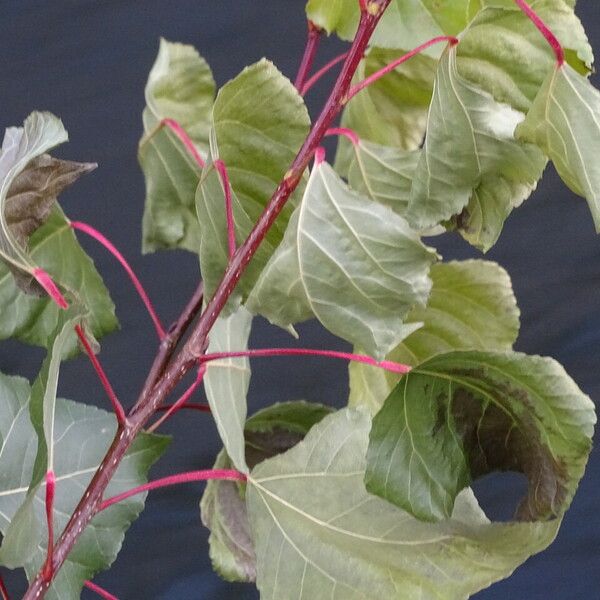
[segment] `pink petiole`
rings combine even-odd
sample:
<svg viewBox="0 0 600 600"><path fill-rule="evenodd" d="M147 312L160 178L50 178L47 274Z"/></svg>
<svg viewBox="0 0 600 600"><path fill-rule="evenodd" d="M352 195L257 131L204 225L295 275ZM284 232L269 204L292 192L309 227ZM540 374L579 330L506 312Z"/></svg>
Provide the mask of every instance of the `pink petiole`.
<svg viewBox="0 0 600 600"><path fill-rule="evenodd" d="M112 243L106 237L93 227L85 223L77 221L74 221L69 224L74 229L83 232L94 239L107 249L117 260L126 272L145 306L152 320L158 336L162 340L165 335L165 330L142 284L125 258Z"/></svg>
<svg viewBox="0 0 600 600"><path fill-rule="evenodd" d="M544 37L551 47L555 55L558 66L562 66L565 61L565 52L560 42L552 31L535 11L531 7L525 0L515 0L516 3L537 28Z"/></svg>
<svg viewBox="0 0 600 600"><path fill-rule="evenodd" d="M169 118L165 118L160 122L160 126L169 128L179 139L192 156L197 164L202 170L205 166L205 162L198 151L194 143L181 125L176 120Z"/></svg>
<svg viewBox="0 0 600 600"><path fill-rule="evenodd" d="M54 575L53 559L54 537L54 514L53 516L56 482L55 474L53 470L49 470L46 474L45 505L45 509L47 525L48 539L46 560L43 569L43 576L46 581L51 581Z"/></svg>
<svg viewBox="0 0 600 600"><path fill-rule="evenodd" d="M226 166L221 159L214 160L214 165L219 175L224 190L225 200L225 205L227 228L228 244L229 258L231 259L235 253L236 249L235 229L235 225L233 213L232 198L231 186Z"/></svg>
<svg viewBox="0 0 600 600"><path fill-rule="evenodd" d="M103 588L94 583L90 581L87 581L83 584L89 589L105 600L118 600L116 597Z"/></svg>
<svg viewBox="0 0 600 600"><path fill-rule="evenodd" d="M306 81L302 87L301 92L302 97L327 73L338 64L345 60L348 55L348 52L346 52L336 57L327 63Z"/></svg>

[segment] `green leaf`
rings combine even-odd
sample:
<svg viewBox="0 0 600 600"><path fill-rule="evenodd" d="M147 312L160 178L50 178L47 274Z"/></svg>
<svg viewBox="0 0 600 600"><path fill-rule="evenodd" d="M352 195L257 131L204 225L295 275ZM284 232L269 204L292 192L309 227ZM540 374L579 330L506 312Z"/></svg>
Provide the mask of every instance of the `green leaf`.
<svg viewBox="0 0 600 600"><path fill-rule="evenodd" d="M286 327L313 314L334 334L360 346L374 356L383 356L408 334L403 320L413 305L425 303L431 284L428 275L429 267L436 259L436 253L422 244L417 234L410 229L404 219L386 207L368 200L350 189L326 162L313 168L302 202L282 244L263 272L247 305L250 310L261 314L277 325Z"/></svg>
<svg viewBox="0 0 600 600"><path fill-rule="evenodd" d="M88 312L86 323L97 340L118 327L114 305L105 286L92 261L81 248L66 218L57 206L47 220L31 237L29 243L29 255L34 263L48 272L54 280L64 287L68 296L86 307ZM7 266L0 264L0 339L15 338L27 343L47 347L51 344L53 334L59 322L60 309L45 295L39 298L26 294L20 290ZM74 333L70 336L69 355L77 351L77 339Z"/></svg>
<svg viewBox="0 0 600 600"><path fill-rule="evenodd" d="M507 105L498 103L491 95L465 80L457 71L456 58L456 47L451 47L443 56L439 66L434 95L429 115L426 140L413 182L408 217L413 226L422 229L434 226L462 212L476 190L480 193L479 198L485 198L484 192L491 186L497 186L500 179L515 183L531 191L535 186L545 165L545 157L534 145L517 142L514 138L514 130L525 116ZM463 225L468 227L468 215L463 220Z"/></svg>
<svg viewBox="0 0 600 600"><path fill-rule="evenodd" d="M466 26L470 13L471 0L392 0L372 38L372 45L384 48L414 47L427 40L443 34L456 35ZM358 24L359 12L358 3L353 0L341 0L334 2L330 0L309 0L306 9L308 18L329 33L337 33L342 39L349 40L353 39Z"/></svg>
<svg viewBox="0 0 600 600"><path fill-rule="evenodd" d="M60 534L113 439L116 427L113 415L95 408L59 398L56 403L54 434L54 465L57 478L54 515L55 535ZM34 467L37 439L29 418L29 384L21 378L0 375L0 532L5 534L20 506L25 500ZM123 541L125 531L143 509L145 496L137 495L98 514L82 535L57 576L46 597L54 600L79 597L84 581L93 577L95 573L106 568L114 561ZM136 439L107 489L107 497L120 493L145 482L148 470L166 448L167 438L142 434ZM24 565L29 578L35 575L45 559L47 540L46 527L40 527L34 556ZM45 523L44 485L37 492L33 503L35 518L38 523ZM22 525L29 528L35 525L30 522Z"/></svg>
<svg viewBox="0 0 600 600"><path fill-rule="evenodd" d="M245 69L219 91L213 110L213 134L211 138L211 157L213 161L221 159L226 165L234 194L234 214L238 242L245 239L287 171L309 131L310 119L302 98L289 80L281 74L271 62L264 59ZM225 202L222 188L213 167L209 165L197 195L197 209L202 231L201 266L207 299L211 297L227 266L227 253L216 248L226 249L227 229L224 225ZM254 270L247 274L242 285L243 296L247 295L260 271L266 262L265 253L277 247L282 238L294 206L293 199L282 211L267 235L262 253L252 259ZM301 184L298 194L303 193Z"/></svg>
<svg viewBox="0 0 600 600"><path fill-rule="evenodd" d="M517 134L519 138L539 145L552 161L564 182L576 193L586 198L591 210L597 232L600 232L600 166L597 159L600 148L600 93L587 80L566 64L561 67L557 67L549 74L525 120L518 128Z"/></svg>
<svg viewBox="0 0 600 600"><path fill-rule="evenodd" d="M216 86L209 66L192 46L160 40L159 53L150 73L145 91L146 107L143 114L144 136L140 142L139 161L146 179L146 201L143 222L143 252L152 252L159 249L182 248L197 253L200 242L200 231L195 209L195 195L201 171L194 159L173 132L167 128L157 129L162 119L169 118L176 120L185 130L199 151L206 155Z"/></svg>
<svg viewBox="0 0 600 600"><path fill-rule="evenodd" d="M384 146L361 140L353 146L354 150L348 171L348 182L353 189L384 205L389 207L398 214L403 216L406 212L409 203L413 177L421 154L417 151L406 151L392 147Z"/></svg>
<svg viewBox="0 0 600 600"><path fill-rule="evenodd" d="M524 113L528 111L555 60L554 54L546 41L533 24L512 0L483 0L484 7L461 36L458 52L458 70L461 75L494 96L497 101L509 104L517 110ZM573 67L589 72L593 61L593 53L581 23L570 6L563 0L535 0L529 3L555 34L566 49L568 57L575 57L571 62Z"/></svg>
<svg viewBox="0 0 600 600"><path fill-rule="evenodd" d="M212 480L207 483L200 506L203 524L212 531L209 538L211 561L216 572L228 581L254 582L256 578L256 559L244 497L245 486L235 482ZM245 427L247 463L252 467L266 459L286 451L301 441L313 425L320 421L333 410L321 405L298 401L271 405L250 417ZM231 469L233 464L223 449L219 454L213 469Z"/></svg>
<svg viewBox="0 0 600 600"><path fill-rule="evenodd" d="M457 350L511 350L519 332L519 311L509 275L496 263L479 260L435 264L431 268L432 289L426 308L416 307L407 316L408 323L422 323L421 327L401 342L386 358L394 362L416 366L436 355ZM399 376L381 369L357 363L351 363L349 367L350 375L350 394L349 405L354 406L367 406L374 415L399 381Z"/></svg>
<svg viewBox="0 0 600 600"><path fill-rule="evenodd" d="M554 538L560 522L491 524L479 508L470 490L465 490L457 500L452 518L439 524L422 523L394 506L368 493L363 483L370 419L364 411L345 409L326 418L312 429L303 441L288 452L258 465L250 475L246 496L257 556L257 583L262 597L289 600L297 598L340 598L356 600L366 598L444 600L466 599L475 592L508 575L531 555L545 548Z"/></svg>
<svg viewBox="0 0 600 600"><path fill-rule="evenodd" d="M342 126L352 129L363 140L404 150L416 150L422 144L426 126L428 109L431 101L436 70L436 61L424 55L417 55L368 87L352 98L345 108L342 117ZM353 80L355 84L376 72L403 54L403 50L389 50L372 48L361 62ZM346 140L341 139L335 167L344 175L353 150Z"/></svg>
<svg viewBox="0 0 600 600"><path fill-rule="evenodd" d="M211 411L224 446L236 469L244 473L248 471L246 463L244 445L244 428L247 412L247 395L251 372L248 358L229 358L208 362L204 384ZM239 307L237 311L228 317L219 317L211 330L210 339L207 354L234 351L246 351L252 322L252 315L243 307Z"/></svg>
<svg viewBox="0 0 600 600"><path fill-rule="evenodd" d="M521 501L517 514L520 520L530 521L560 518L568 508L587 463L596 418L593 403L577 386L557 362L551 359L515 353L454 352L437 356L420 365L401 379L373 420L367 463L366 484L369 491L390 501L422 520L438 520L450 517L458 493L478 477L494 471L516 471L526 474L529 483L527 496Z"/></svg>

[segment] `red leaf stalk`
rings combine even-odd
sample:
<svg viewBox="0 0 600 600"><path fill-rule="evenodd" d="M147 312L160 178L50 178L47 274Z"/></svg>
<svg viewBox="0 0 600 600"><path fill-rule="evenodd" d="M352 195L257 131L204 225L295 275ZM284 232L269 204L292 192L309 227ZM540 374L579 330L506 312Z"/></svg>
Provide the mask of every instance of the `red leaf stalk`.
<svg viewBox="0 0 600 600"><path fill-rule="evenodd" d="M7 588L3 579L2 575L0 573L0 595L2 599L3 600L10 600L9 594Z"/></svg>
<svg viewBox="0 0 600 600"><path fill-rule="evenodd" d="M195 380L177 401L169 407L165 414L148 429L148 432L153 432L163 423L184 406L202 383L206 370L206 365L202 364L199 368Z"/></svg>
<svg viewBox="0 0 600 600"><path fill-rule="evenodd" d="M317 52L322 33L322 29L315 25L312 21L308 20L308 29L307 40L305 49L294 84L299 93L302 89L307 76L311 69Z"/></svg>
<svg viewBox="0 0 600 600"><path fill-rule="evenodd" d="M336 128L331 128L326 131L326 136L343 136L347 138L354 146L358 146L360 142L360 139L357 133L351 129L343 127L334 127Z"/></svg>
<svg viewBox="0 0 600 600"><path fill-rule="evenodd" d="M180 484L210 480L220 480L245 482L247 478L243 473L233 470L206 470L187 472L159 479L137 487L110 498L102 502L98 511L103 511L111 506L140 493L166 487Z"/></svg>
<svg viewBox="0 0 600 600"><path fill-rule="evenodd" d="M84 585L89 589L105 600L119 600L116 597L103 588L94 583L90 581L86 581Z"/></svg>
<svg viewBox="0 0 600 600"><path fill-rule="evenodd" d="M160 126L169 128L179 139L194 159L200 168L203 169L205 165L205 162L198 151L194 143L181 125L176 120L169 118L165 118L160 122Z"/></svg>
<svg viewBox="0 0 600 600"><path fill-rule="evenodd" d="M106 374L99 360L95 354L88 341L83 329L80 325L76 325L75 328L76 333L105 390L116 416L119 425L124 425L126 421L126 417L125 412Z"/></svg>
<svg viewBox="0 0 600 600"><path fill-rule="evenodd" d="M146 308L152 320L159 339L163 339L165 335L165 331L149 297L140 281L126 259L106 237L93 227L83 222L73 221L70 224L73 229L81 231L94 239L107 249L117 260L125 270Z"/></svg>
<svg viewBox="0 0 600 600"><path fill-rule="evenodd" d="M232 358L247 357L266 357L289 356L317 356L350 361L357 362L382 369L399 374L405 374L412 370L410 366L385 360L378 361L369 356L337 351L300 348L266 348L241 351L226 352L206 354L199 359L201 362L207 362Z"/></svg>
<svg viewBox="0 0 600 600"><path fill-rule="evenodd" d="M47 272L40 268L36 268L33 272L33 276L59 308L65 310L69 307L68 303L52 279Z"/></svg>
<svg viewBox="0 0 600 600"><path fill-rule="evenodd" d="M452 45L458 44L460 40L451 36L438 36L424 43L385 66L354 86L349 90L345 100L346 103L362 90L374 83L408 60L432 46L441 42L447 42Z"/></svg>
<svg viewBox="0 0 600 600"><path fill-rule="evenodd" d="M56 482L54 470L50 470L46 473L45 508L48 535L47 554L45 563L43 567L43 576L47 581L51 581L54 575L53 562L54 534L54 514L53 516Z"/></svg>
<svg viewBox="0 0 600 600"><path fill-rule="evenodd" d="M560 42L552 31L535 11L531 7L525 0L515 0L516 3L537 28L544 37L551 47L555 55L558 66L562 66L565 61L565 52Z"/></svg>
<svg viewBox="0 0 600 600"><path fill-rule="evenodd" d="M220 159L214 160L214 165L219 175L224 190L225 200L225 205L227 228L229 259L236 253L235 224L233 212L231 185L225 163Z"/></svg>
<svg viewBox="0 0 600 600"><path fill-rule="evenodd" d="M313 75L307 80L301 89L301 95L303 96L326 74L333 68L338 64L345 60L348 56L348 52L344 52L327 63Z"/></svg>

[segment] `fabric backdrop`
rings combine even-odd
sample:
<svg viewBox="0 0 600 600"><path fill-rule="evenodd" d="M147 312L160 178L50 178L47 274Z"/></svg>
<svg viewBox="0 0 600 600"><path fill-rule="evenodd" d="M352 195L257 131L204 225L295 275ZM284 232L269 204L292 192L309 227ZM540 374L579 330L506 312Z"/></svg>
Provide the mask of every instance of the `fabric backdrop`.
<svg viewBox="0 0 600 600"><path fill-rule="evenodd" d="M303 0L143 0L0 0L0 126L19 125L32 109L50 110L63 119L72 140L59 151L61 156L101 165L64 195L63 205L71 218L85 220L103 231L129 257L166 322L175 318L194 288L198 275L197 257L178 252L140 256L140 226L145 186L136 161L145 80L157 52L159 36L194 44L211 64L219 85L236 75L244 66L266 55L287 75L293 76L305 41ZM593 399L600 402L600 238L595 235L586 203L569 192L549 168L543 184L529 201L510 218L498 245L488 254L510 272L522 312L522 332L517 348L526 352L553 356L564 364L570 374ZM225 583L211 572L206 533L199 521L198 503L202 488L200 484L153 492L142 516L132 527L114 567L95 580L123 600L152 599L253 599L259 596L252 587ZM521 567L512 578L477 595L477 599L580 600L600 597L600 451L596 447L576 498L554 546ZM103 341L102 360L123 402L130 403L135 399L155 351L152 327L127 279L111 257L85 241L113 295L123 329ZM278 400L303 398L341 406L347 397L346 367L336 361L278 358L277 369L262 361L254 362L249 411ZM170 451L151 474L155 477L179 471L210 467L221 445L208 415L178 415L166 429L177 435ZM105 397L89 366L82 359L64 366L59 392L64 396L105 407ZM514 500L518 480L503 475L477 485L479 496L489 514L506 517L507 503ZM34 377L44 354L12 342L0 343L0 371ZM600 4L595 0L579 0L578 9L596 49L600 52ZM344 347L312 322L300 328L303 346ZM252 336L253 346L291 344L287 335L259 321ZM477 255L454 234L434 242L446 259ZM307 98L313 115L325 98L327 80ZM335 55L343 45L332 39L322 45L319 62ZM16 591L23 589L23 579L12 575L8 584Z"/></svg>

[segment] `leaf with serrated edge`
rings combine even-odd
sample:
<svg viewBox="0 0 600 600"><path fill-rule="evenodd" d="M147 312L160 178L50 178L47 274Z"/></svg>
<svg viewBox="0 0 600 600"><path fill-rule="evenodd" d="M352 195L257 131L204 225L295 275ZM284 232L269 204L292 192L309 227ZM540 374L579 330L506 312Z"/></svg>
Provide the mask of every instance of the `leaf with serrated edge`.
<svg viewBox="0 0 600 600"><path fill-rule="evenodd" d="M291 82L268 60L264 59L244 69L236 78L224 85L218 93L213 112L213 130L210 141L211 162L221 159L226 165L233 193L233 207L237 241L246 239L292 162L309 131L310 119L302 98ZM225 220L225 197L221 183L213 167L208 165L197 193L197 209L202 231L201 268L207 298L211 297L222 277L228 263L227 246L227 228ZM253 257L250 271L246 272L238 292L246 297L273 250L279 245L298 197L302 194L305 183L301 182L296 194L290 200L268 232L259 253Z"/></svg>
<svg viewBox="0 0 600 600"><path fill-rule="evenodd" d="M600 152L600 94L587 79L573 70L567 63L555 68L548 76L524 122L517 128L517 136L521 139L538 144L553 162L563 181L576 193L586 198L590 207L597 232L600 232L600 164L597 159Z"/></svg>
<svg viewBox="0 0 600 600"><path fill-rule="evenodd" d="M238 482L211 480L207 484L201 503L202 523L212 531L209 538L210 555L214 569L227 581L255 582L256 577L256 558L243 493L244 486ZM288 450L302 440L310 428L332 412L331 408L322 405L299 401L295 401L272 405L252 415L246 423L245 429L247 461L251 469L260 462ZM219 454L213 469L231 469L233 464L223 449Z"/></svg>
<svg viewBox="0 0 600 600"><path fill-rule="evenodd" d="M415 366L436 355L455 350L511 350L519 332L519 311L508 273L496 263L480 260L468 260L437 264L431 267L432 290L426 308L416 307L408 314L407 321L422 323L422 327L403 340L386 358L395 362ZM399 376L381 369L358 363L351 363L349 367L350 377L350 392L349 405L354 406L367 406L372 413L376 413L399 380Z"/></svg>
<svg viewBox="0 0 600 600"><path fill-rule="evenodd" d="M567 509L583 474L591 447L591 440L596 420L593 403L577 386L558 363L551 359L517 353L455 352L437 356L423 363L402 378L374 419L370 437L366 483L368 490L397 505L422 520L438 520L450 517L457 494L478 477L496 471L516 471L526 475L529 483L528 492L521 502L517 514L519 520L532 521L560 518Z"/></svg>
<svg viewBox="0 0 600 600"><path fill-rule="evenodd" d="M143 252L152 252L159 249L182 248L197 253L200 241L200 231L195 209L195 195L201 172L200 168L175 133L165 127L156 131L162 119L171 118L181 125L199 151L206 156L216 86L209 66L192 46L168 41L161 39L159 53L150 73L145 89L146 107L143 112L144 136L140 142L138 158L146 179L146 198L143 222Z"/></svg>
<svg viewBox="0 0 600 600"><path fill-rule="evenodd" d="M491 184L495 185L498 177L528 185L530 189L534 188L545 165L545 158L535 145L518 142L513 138L515 129L525 116L507 105L498 103L490 94L478 88L458 74L456 62L456 46L447 49L440 61L431 108L429 113L426 140L414 177L407 217L413 226L420 229L434 226L462 212L475 190Z"/></svg>
<svg viewBox="0 0 600 600"><path fill-rule="evenodd" d="M104 284L92 261L81 248L66 218L60 209L56 207L46 222L31 236L29 244L29 255L36 264L47 271L50 275L75 297L75 300L86 307L89 313L86 322L97 340L118 328L114 305ZM39 298L23 293L16 284L10 271L6 265L0 264L0 339L15 338L27 343L46 347L51 343L52 335L58 324L60 310L52 300L46 296ZM73 333L70 337L69 354L73 354L77 348L77 336Z"/></svg>
<svg viewBox="0 0 600 600"><path fill-rule="evenodd" d="M116 429L114 416L104 411L60 398L56 403L54 464L57 479L54 518L56 536L60 534L111 443ZM0 516L0 531L4 534L25 498L33 471L37 442L35 432L29 418L29 385L24 379L0 375ZM145 496L141 493L98 514L83 533L55 579L47 595L52 600L79 597L84 581L93 577L95 573L108 567L114 560L122 544L125 530L143 509ZM145 482L148 469L166 448L167 438L143 434L138 437L125 457L107 489L107 497L123 492ZM34 577L45 559L47 540L46 528L41 527L35 555L25 566L28 576ZM41 485L36 495L34 505L37 520L45 524L44 501L45 487Z"/></svg>
<svg viewBox="0 0 600 600"><path fill-rule="evenodd" d="M365 411L346 409L326 418L312 429L303 441L288 452L258 465L250 474L246 495L257 558L257 584L262 597L283 600L302 598L428 600L465 600L473 593L508 575L531 555L542 550L553 540L560 522L491 524L482 512L470 490L463 491L457 500L452 518L439 524L422 523L396 507L368 493L363 483L370 420Z"/></svg>
<svg viewBox="0 0 600 600"><path fill-rule="evenodd" d="M331 333L362 347L371 355L382 357L408 334L403 320L414 304L424 304L429 293L431 283L428 277L429 266L436 260L436 253L422 244L417 234L410 229L405 220L387 207L371 201L350 189L326 162L313 168L298 214L295 230L291 230L261 276L247 306L282 327L292 326L298 316L305 317L312 312ZM293 270L295 260L293 252L297 253L297 270Z"/></svg>
<svg viewBox="0 0 600 600"><path fill-rule="evenodd" d="M205 389L210 408L225 448L235 467L242 472L248 472L245 458L244 441L244 426L247 414L247 394L251 375L249 358L228 358L208 362L204 382ZM243 307L239 307L236 312L226 317L219 317L211 330L210 339L207 354L234 351L247 350L252 320L252 315Z"/></svg>

